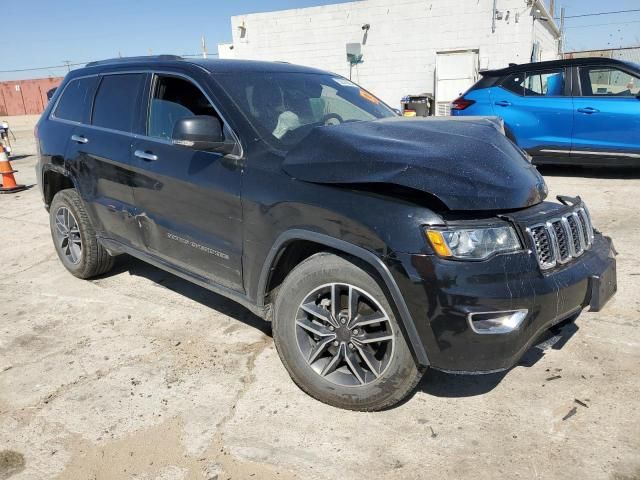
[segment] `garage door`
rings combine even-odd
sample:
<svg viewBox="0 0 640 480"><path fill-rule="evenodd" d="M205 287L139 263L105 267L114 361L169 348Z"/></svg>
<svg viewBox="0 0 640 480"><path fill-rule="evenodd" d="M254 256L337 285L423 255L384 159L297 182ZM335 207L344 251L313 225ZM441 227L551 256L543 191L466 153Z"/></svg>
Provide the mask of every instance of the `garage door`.
<svg viewBox="0 0 640 480"><path fill-rule="evenodd" d="M450 103L470 87L477 81L479 65L477 51L460 51L452 52L438 53L436 59L436 115L450 115Z"/></svg>

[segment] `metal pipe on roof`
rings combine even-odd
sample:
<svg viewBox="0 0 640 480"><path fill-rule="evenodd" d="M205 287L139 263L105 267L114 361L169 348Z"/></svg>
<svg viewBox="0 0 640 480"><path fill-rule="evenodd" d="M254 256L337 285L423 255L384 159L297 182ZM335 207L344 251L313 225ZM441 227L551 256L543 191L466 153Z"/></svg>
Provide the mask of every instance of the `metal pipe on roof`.
<svg viewBox="0 0 640 480"><path fill-rule="evenodd" d="M495 33L496 28L496 24L497 4L497 0L493 0L492 17L492 33Z"/></svg>

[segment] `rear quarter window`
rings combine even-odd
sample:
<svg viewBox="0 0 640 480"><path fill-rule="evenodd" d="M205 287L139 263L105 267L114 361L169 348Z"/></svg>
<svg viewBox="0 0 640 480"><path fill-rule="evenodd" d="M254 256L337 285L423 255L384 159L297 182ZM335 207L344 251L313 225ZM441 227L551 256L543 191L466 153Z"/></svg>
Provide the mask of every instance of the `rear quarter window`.
<svg viewBox="0 0 640 480"><path fill-rule="evenodd" d="M501 87L518 95L530 97L542 96L551 97L564 95L564 73L563 69L554 69L553 70L522 72L513 74L505 78L501 84Z"/></svg>
<svg viewBox="0 0 640 480"><path fill-rule="evenodd" d="M97 92L93 109L92 125L125 132L132 132L144 78L144 74L111 74L103 77Z"/></svg>
<svg viewBox="0 0 640 480"><path fill-rule="evenodd" d="M82 123L86 118L85 113L88 113L88 108L91 103L95 86L97 82L97 77L88 77L70 81L65 88L54 112L56 118Z"/></svg>
<svg viewBox="0 0 640 480"><path fill-rule="evenodd" d="M525 73L523 72L521 73L513 74L505 78L502 82L500 86L505 89L514 93L521 96L524 96L524 89Z"/></svg>
<svg viewBox="0 0 640 480"><path fill-rule="evenodd" d="M477 83L472 86L469 90L470 91L481 89L489 88L493 86L500 81L501 78L487 75L482 77Z"/></svg>

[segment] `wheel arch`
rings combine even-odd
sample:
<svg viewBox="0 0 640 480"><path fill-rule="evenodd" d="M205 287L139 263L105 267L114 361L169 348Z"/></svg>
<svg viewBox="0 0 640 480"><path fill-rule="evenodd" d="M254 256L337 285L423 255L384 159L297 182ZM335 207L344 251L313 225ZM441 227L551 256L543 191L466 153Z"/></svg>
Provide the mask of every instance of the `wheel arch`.
<svg viewBox="0 0 640 480"><path fill-rule="evenodd" d="M274 278L278 281L277 275L284 275L278 268L282 261L289 262L284 255L287 249L295 245L301 245L303 255L299 255L301 261L316 253L327 251L352 257L363 263L378 279L390 297L392 307L396 310L402 332L417 363L421 366L425 367L429 365L427 353L417 331L412 316L397 284L387 265L374 253L366 249L337 238L316 232L300 229L292 229L283 233L276 239L265 260L259 279L257 293L257 302L259 307L264 307L266 298L274 287ZM291 270L285 270L284 276Z"/></svg>
<svg viewBox="0 0 640 480"><path fill-rule="evenodd" d="M49 167L51 168L45 168L42 173L42 191L44 202L46 207L49 208L54 197L59 191L70 188L76 188L73 178L65 171Z"/></svg>

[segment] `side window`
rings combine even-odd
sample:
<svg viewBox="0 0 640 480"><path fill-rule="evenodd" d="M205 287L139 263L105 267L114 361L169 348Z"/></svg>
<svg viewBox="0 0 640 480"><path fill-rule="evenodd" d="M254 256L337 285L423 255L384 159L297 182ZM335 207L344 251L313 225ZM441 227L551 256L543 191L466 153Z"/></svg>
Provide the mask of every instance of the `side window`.
<svg viewBox="0 0 640 480"><path fill-rule="evenodd" d="M524 72L516 74L513 74L506 78L501 84L502 88L503 88L523 97L524 95L524 91L525 73Z"/></svg>
<svg viewBox="0 0 640 480"><path fill-rule="evenodd" d="M93 125L125 132L132 132L136 110L144 79L144 74L111 74L103 77L97 92L94 104L92 121Z"/></svg>
<svg viewBox="0 0 640 480"><path fill-rule="evenodd" d="M582 91L582 96L605 96L634 97L638 95L640 91L640 77L628 73L613 67L580 67L580 80Z"/></svg>
<svg viewBox="0 0 640 480"><path fill-rule="evenodd" d="M83 122L85 113L91 101L95 86L97 82L97 77L88 77L70 81L64 90L61 98L54 113L55 117L76 122Z"/></svg>
<svg viewBox="0 0 640 480"><path fill-rule="evenodd" d="M147 131L149 136L158 138L171 139L175 123L182 118L205 115L219 118L214 108L198 87L186 79L176 77L159 75L155 78L153 93L149 107L149 111Z"/></svg>
<svg viewBox="0 0 640 480"><path fill-rule="evenodd" d="M564 75L562 70L552 70L554 71L536 72L527 72L525 84L525 96L559 96L563 95L564 89Z"/></svg>
<svg viewBox="0 0 640 480"><path fill-rule="evenodd" d="M561 69L553 70L521 73L512 75L502 83L502 87L515 93L522 96L560 96L564 95L564 71Z"/></svg>

